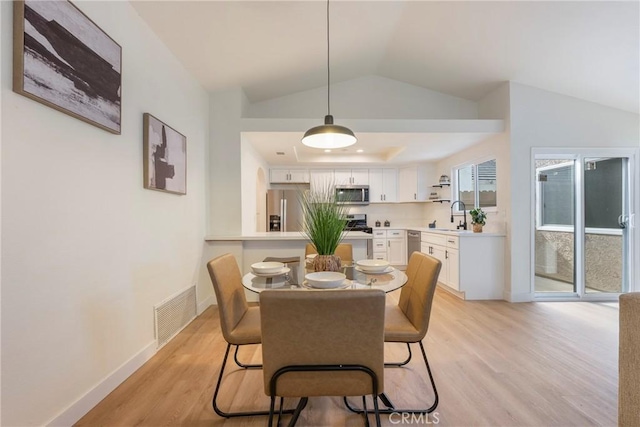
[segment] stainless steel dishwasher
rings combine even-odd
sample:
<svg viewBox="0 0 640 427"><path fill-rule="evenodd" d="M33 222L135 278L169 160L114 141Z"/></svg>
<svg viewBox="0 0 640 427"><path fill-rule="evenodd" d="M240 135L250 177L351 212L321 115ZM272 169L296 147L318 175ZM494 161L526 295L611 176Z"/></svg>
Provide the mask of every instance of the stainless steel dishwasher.
<svg viewBox="0 0 640 427"><path fill-rule="evenodd" d="M410 258L411 254L415 251L420 252L421 248L421 232L414 230L407 230L407 240L408 244L407 257Z"/></svg>

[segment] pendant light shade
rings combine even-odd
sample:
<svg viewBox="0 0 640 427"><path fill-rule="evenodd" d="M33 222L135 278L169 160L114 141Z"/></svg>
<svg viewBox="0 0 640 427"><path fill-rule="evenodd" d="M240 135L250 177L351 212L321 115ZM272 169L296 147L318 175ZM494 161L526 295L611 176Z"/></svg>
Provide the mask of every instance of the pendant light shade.
<svg viewBox="0 0 640 427"><path fill-rule="evenodd" d="M357 139L352 131L346 127L333 124L333 116L327 115L325 118L325 124L311 128L307 131L303 137L302 142L305 145L314 148L326 149L343 148L355 144Z"/></svg>
<svg viewBox="0 0 640 427"><path fill-rule="evenodd" d="M327 0L327 76L327 115L325 116L324 125L317 126L310 129L306 132L302 139L303 144L312 148L327 149L341 148L353 145L357 142L357 139L352 131L343 126L333 124L333 117L330 112L330 49L329 26L329 0Z"/></svg>

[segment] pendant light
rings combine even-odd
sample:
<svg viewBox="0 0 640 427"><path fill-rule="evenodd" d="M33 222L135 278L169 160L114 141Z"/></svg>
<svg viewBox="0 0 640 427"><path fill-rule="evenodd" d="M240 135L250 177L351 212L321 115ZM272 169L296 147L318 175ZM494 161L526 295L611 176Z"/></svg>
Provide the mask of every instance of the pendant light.
<svg viewBox="0 0 640 427"><path fill-rule="evenodd" d="M324 125L314 127L308 130L304 135L302 139L302 143L307 146L314 148L326 149L341 148L355 144L357 140L353 132L349 129L343 126L335 125L333 121L333 117L330 112L330 50L329 27L329 0L327 0L327 81L327 114L324 119Z"/></svg>

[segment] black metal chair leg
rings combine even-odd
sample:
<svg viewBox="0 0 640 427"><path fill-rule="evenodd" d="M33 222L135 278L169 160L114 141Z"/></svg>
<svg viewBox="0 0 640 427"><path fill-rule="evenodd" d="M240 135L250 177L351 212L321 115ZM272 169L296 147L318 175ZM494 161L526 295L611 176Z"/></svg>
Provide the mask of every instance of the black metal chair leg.
<svg viewBox="0 0 640 427"><path fill-rule="evenodd" d="M385 414L398 413L431 413L436 409L439 402L439 398L436 386L430 367L424 347L421 341L419 344L427 370L434 394L434 402L428 409L404 409L394 408L392 404L386 409L380 409L379 413ZM362 409L356 408L351 405L346 397L343 398L346 407L349 411L360 414L364 412ZM384 404L388 406L387 403L391 403L386 396L379 395L378 397L382 400ZM377 398L375 403L377 404Z"/></svg>
<svg viewBox="0 0 640 427"><path fill-rule="evenodd" d="M257 411L235 412L226 412L220 409L217 404L217 398L220 390L221 384L229 354L229 352L232 344L228 344L225 353L213 397L212 401L212 405L215 412L220 416L226 418L246 416L256 416L269 415L273 412L270 410L266 411ZM289 414L293 413L293 410L287 410L282 413Z"/></svg>
<svg viewBox="0 0 640 427"><path fill-rule="evenodd" d="M262 365L260 364L245 364L241 363L238 359L238 353L240 346L236 344L235 348L236 347L234 354L234 360L237 366L238 366L245 369L262 369Z"/></svg>
<svg viewBox="0 0 640 427"><path fill-rule="evenodd" d="M389 362L384 364L385 367L401 367L407 364L411 361L412 357L412 353L411 351L410 344L406 343L408 351L408 355L407 359L401 362Z"/></svg>
<svg viewBox="0 0 640 427"><path fill-rule="evenodd" d="M374 397L373 400L374 407L374 411L376 422L376 427L381 427L380 412L378 404L377 398Z"/></svg>
<svg viewBox="0 0 640 427"><path fill-rule="evenodd" d="M368 412L366 402L366 396L362 396L363 407L364 409L363 413L365 420L365 426L368 427L369 427L370 423L369 425Z"/></svg>
<svg viewBox="0 0 640 427"><path fill-rule="evenodd" d="M308 397L302 397L299 402L288 425L290 427L294 427L302 411L306 406L308 402Z"/></svg>

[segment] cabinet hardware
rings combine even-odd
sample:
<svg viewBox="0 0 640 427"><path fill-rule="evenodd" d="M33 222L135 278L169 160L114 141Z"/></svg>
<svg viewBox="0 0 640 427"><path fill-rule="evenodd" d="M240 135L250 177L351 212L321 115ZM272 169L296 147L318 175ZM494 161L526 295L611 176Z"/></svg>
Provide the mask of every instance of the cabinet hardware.
<svg viewBox="0 0 640 427"><path fill-rule="evenodd" d="M381 193L380 200L383 201L383 196Z"/></svg>
<svg viewBox="0 0 640 427"><path fill-rule="evenodd" d="M417 198L417 196L415 192L414 194L414 200L418 199Z"/></svg>
<svg viewBox="0 0 640 427"><path fill-rule="evenodd" d="M448 240L449 243L454 243L454 241L452 240Z"/></svg>
<svg viewBox="0 0 640 427"><path fill-rule="evenodd" d="M445 259L448 259L448 251L445 250Z"/></svg>
<svg viewBox="0 0 640 427"><path fill-rule="evenodd" d="M386 201L386 193L384 196L384 200Z"/></svg>

